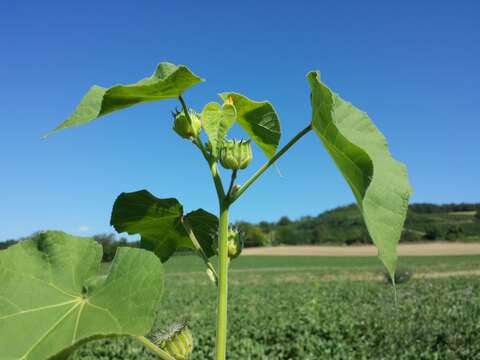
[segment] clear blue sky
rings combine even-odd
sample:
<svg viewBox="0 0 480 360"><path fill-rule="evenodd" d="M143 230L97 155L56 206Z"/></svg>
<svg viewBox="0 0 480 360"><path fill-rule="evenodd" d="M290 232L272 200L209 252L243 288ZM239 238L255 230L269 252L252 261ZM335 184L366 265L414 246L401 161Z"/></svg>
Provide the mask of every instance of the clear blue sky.
<svg viewBox="0 0 480 360"><path fill-rule="evenodd" d="M201 207L216 212L214 192L206 167L192 146L178 138L171 130L170 112L177 104L173 101L145 104L112 114L83 127L68 129L45 141L40 138L69 114L92 84L107 86L136 81L151 74L158 62L167 61L186 65L208 81L188 91L185 96L190 105L198 110L219 92L233 90L258 100L269 99L280 114L284 143L308 123L310 114L308 86L305 77L307 71L317 69L322 72L322 79L345 98L369 113L388 140L394 156L408 165L415 192L412 200L416 202L480 202L480 90L480 6L478 1L406 1L400 2L374 1L300 1L290 2L268 1L215 2L193 1L87 1L3 1L0 6L0 240L25 235L40 229L61 229L78 235L112 231L108 225L111 206L119 192L146 188L159 197L177 197L189 210ZM353 202L353 196L314 134L310 134L279 162L282 178L273 169L235 205L232 218L252 221L275 220L284 214L296 219L303 215L315 215L329 208ZM239 179L244 179L266 160L255 148L255 162Z"/></svg>

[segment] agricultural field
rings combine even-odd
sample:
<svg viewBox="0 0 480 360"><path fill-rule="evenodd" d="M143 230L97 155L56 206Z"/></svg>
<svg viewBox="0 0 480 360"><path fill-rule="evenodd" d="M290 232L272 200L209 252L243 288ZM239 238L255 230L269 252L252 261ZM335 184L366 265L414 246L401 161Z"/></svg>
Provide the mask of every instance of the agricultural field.
<svg viewBox="0 0 480 360"><path fill-rule="evenodd" d="M267 256L250 256L244 255L232 263L229 298L230 306L229 359L480 359L480 255L400 257L400 271L414 274L409 281L397 286L397 306L392 287L385 282L381 265L375 257ZM193 256L176 256L166 264L167 275L166 288L158 310L157 327L163 327L178 319L187 319L195 337L195 349L192 359L212 359L214 346L214 318L216 297L214 286L205 275L201 261ZM126 338L88 342L73 355L71 359L155 359L142 346Z"/></svg>

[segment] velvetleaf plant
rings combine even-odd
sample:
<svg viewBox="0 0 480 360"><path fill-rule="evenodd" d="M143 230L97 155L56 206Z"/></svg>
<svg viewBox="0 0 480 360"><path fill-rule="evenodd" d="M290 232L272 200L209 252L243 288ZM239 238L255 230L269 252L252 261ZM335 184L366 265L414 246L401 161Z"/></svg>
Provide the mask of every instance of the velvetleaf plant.
<svg viewBox="0 0 480 360"><path fill-rule="evenodd" d="M341 98L321 82L319 72L308 72L312 115L306 126L280 149L280 122L273 105L266 101L254 101L243 95L232 92L220 93L220 102L210 102L199 112L189 108L183 96L189 88L204 81L186 67L164 62L158 65L153 75L133 84L108 87L92 86L73 113L47 136L66 128L86 124L105 115L140 103L171 99L177 99L182 110L173 112L173 130L197 148L207 164L217 193L219 208L218 217L202 209L186 213L178 200L173 198L158 198L146 190L120 194L113 205L110 223L117 231L140 235L142 249L120 248L115 257L106 276L98 275L102 248L91 239L75 237L58 231L45 232L0 253L0 360L26 359L65 359L77 347L89 340L122 335L127 335L137 340L162 359L187 359L193 348L192 336L185 324L179 323L160 333L151 332L163 285L163 264L180 248L190 248L204 260L207 273L217 286L216 343L215 360L224 360L226 355L228 275L229 262L240 254L242 246L238 232L229 226L229 209L256 180L300 139L312 131L317 135L351 188L379 256L393 280L397 261L396 248L404 222L411 190L405 166L391 157L384 137L366 114ZM268 159L244 184L236 184L238 171L248 168L252 157L252 144L258 146ZM246 132L247 140L230 139L227 132L236 123ZM231 172L227 188L221 176L220 166ZM214 255L218 255L216 267L211 260Z"/></svg>

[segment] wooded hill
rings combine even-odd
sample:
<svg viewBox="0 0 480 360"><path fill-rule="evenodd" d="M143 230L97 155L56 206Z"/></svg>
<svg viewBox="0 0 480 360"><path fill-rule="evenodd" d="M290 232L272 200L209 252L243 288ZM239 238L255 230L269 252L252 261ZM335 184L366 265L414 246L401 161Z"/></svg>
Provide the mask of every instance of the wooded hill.
<svg viewBox="0 0 480 360"><path fill-rule="evenodd" d="M352 204L347 206L339 207L322 213L317 216L306 216L294 221L285 216L276 222L261 222L257 224L252 224L245 222L240 222L236 224L245 236L245 242L247 246L258 246L284 244L292 245L303 244L344 244L348 245L370 243L371 241L357 205ZM439 240L456 241L480 241L480 203L472 204L451 204L439 205L423 203L410 205L405 225L405 229L402 234L401 242L414 242Z"/></svg>
<svg viewBox="0 0 480 360"><path fill-rule="evenodd" d="M267 246L284 244L291 245L309 244L314 245L326 244L343 245L363 244L371 242L359 210L357 206L352 204L347 206L339 207L322 213L317 216L306 216L296 220L291 220L285 216L281 218L276 222L267 222L263 221L257 224L245 222L237 222L235 225L243 235L244 242L246 247ZM422 242L439 240L454 241L480 241L480 203L474 204L447 204L443 205L427 204L410 204L405 225L405 229L402 234L401 242ZM138 246L138 242L131 242L124 238L119 238L114 234L100 234L93 237L102 245L104 250L103 261L111 261L118 246ZM14 244L23 239L9 239L0 243L0 250Z"/></svg>

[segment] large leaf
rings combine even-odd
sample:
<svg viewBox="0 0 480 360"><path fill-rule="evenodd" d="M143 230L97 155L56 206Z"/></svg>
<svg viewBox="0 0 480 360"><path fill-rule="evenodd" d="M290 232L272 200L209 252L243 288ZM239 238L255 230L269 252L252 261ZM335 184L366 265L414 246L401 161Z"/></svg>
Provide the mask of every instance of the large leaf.
<svg viewBox="0 0 480 360"><path fill-rule="evenodd" d="M117 335L143 336L150 331L154 321L155 313L163 285L163 268L158 259L152 254L144 250L129 248L120 248L117 253L107 276L102 278L97 277L102 256L101 246L92 239L76 237L60 232L47 232L0 252L0 359L22 359L43 360L62 353L62 359L79 344L91 339Z"/></svg>
<svg viewBox="0 0 480 360"><path fill-rule="evenodd" d="M268 158L271 158L275 153L279 143L281 134L279 119L275 110L270 102L264 101L258 102L236 93L221 93L220 96L225 102L230 96L237 111L237 121L242 128L249 134L252 139L264 152Z"/></svg>
<svg viewBox="0 0 480 360"><path fill-rule="evenodd" d="M208 137L211 147L213 156L218 156L219 148L231 126L234 124L236 117L236 112L235 107L229 104L225 104L222 106L215 102L210 102L202 109L202 124Z"/></svg>
<svg viewBox="0 0 480 360"><path fill-rule="evenodd" d="M116 85L110 88L106 88L95 85L89 90L75 110L68 118L47 135L48 136L62 129L85 124L104 115L139 103L155 101L173 98L177 97L189 88L203 80L194 74L186 66L179 66L166 62L162 62L157 67L152 76L143 79L136 83L127 85Z"/></svg>
<svg viewBox="0 0 480 360"><path fill-rule="evenodd" d="M204 251L207 257L213 257L216 253L214 249L215 237L217 237L218 225L218 217L202 209L198 209L191 212L186 215L185 218L195 235L200 245ZM182 231L183 234L183 228Z"/></svg>
<svg viewBox="0 0 480 360"><path fill-rule="evenodd" d="M338 96L320 81L320 76L318 72L310 72L307 76L311 88L312 118L312 126L351 188L355 196L372 239L378 250L379 257L393 277L397 260L396 249L401 233L408 206L408 202L411 190L405 165L392 158L383 135L375 126L366 113L358 109Z"/></svg>
<svg viewBox="0 0 480 360"><path fill-rule="evenodd" d="M142 247L152 251L164 262L168 260L178 247L196 249L181 223L183 215L183 206L174 198L162 199L156 197L146 190L139 191L120 194L114 204L110 223L119 232L126 232L131 235L140 234ZM213 244L218 226L218 220L216 216L200 209L185 216L205 254L209 257L214 255Z"/></svg>

